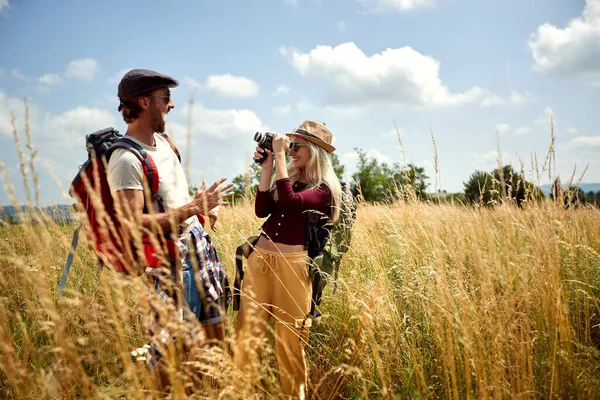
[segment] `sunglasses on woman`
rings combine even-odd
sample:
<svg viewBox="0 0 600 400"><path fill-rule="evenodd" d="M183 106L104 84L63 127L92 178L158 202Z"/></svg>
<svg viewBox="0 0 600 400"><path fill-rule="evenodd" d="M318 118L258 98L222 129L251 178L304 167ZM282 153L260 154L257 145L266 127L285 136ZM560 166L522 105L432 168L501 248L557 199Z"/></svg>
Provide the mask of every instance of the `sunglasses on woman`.
<svg viewBox="0 0 600 400"><path fill-rule="evenodd" d="M300 148L308 146L305 144L293 142L290 142L289 149L290 151L297 152L301 149Z"/></svg>

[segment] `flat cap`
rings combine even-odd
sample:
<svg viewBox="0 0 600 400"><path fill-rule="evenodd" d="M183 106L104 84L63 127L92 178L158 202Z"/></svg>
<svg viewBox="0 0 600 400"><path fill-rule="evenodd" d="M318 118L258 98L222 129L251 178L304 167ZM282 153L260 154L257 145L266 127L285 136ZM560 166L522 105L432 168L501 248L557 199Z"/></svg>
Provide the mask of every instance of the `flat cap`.
<svg viewBox="0 0 600 400"><path fill-rule="evenodd" d="M125 74L119 84L118 89L118 96L122 102L132 100L137 97L151 92L156 89L168 87L168 88L177 87L180 83L173 78L168 76L151 70L143 69L133 69Z"/></svg>

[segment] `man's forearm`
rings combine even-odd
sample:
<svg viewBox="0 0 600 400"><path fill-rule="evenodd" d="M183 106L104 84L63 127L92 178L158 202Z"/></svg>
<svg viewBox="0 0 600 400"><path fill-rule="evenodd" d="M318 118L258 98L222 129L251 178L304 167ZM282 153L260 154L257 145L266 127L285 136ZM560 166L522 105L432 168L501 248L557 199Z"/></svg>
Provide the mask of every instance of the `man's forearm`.
<svg viewBox="0 0 600 400"><path fill-rule="evenodd" d="M179 224L183 222L190 217L199 213L191 203L175 209L171 210L167 212L154 214L142 214L139 218L139 224L146 230L152 231L158 224L164 233L165 232L172 230Z"/></svg>

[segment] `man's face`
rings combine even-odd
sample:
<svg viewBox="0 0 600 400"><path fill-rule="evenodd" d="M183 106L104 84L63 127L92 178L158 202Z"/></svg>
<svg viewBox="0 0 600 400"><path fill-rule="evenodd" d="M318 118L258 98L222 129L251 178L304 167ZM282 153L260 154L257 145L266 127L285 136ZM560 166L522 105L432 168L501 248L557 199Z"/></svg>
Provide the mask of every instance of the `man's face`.
<svg viewBox="0 0 600 400"><path fill-rule="evenodd" d="M167 87L163 89L158 89L151 93L149 96L151 100L149 111L150 121L152 127L155 132L164 133L166 129L166 124L165 117L174 106L173 102L170 98L170 91Z"/></svg>

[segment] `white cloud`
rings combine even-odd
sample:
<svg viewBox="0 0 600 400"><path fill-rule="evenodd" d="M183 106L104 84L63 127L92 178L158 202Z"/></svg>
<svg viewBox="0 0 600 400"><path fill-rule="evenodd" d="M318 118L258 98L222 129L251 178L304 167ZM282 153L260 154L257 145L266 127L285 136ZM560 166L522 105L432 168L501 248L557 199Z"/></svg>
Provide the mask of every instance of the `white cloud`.
<svg viewBox="0 0 600 400"><path fill-rule="evenodd" d="M482 94L481 105L485 107L496 106L519 106L531 101L535 100L535 96L527 91L523 94L513 91L511 91L510 97L504 98L495 94L490 93L488 90L484 89Z"/></svg>
<svg viewBox="0 0 600 400"><path fill-rule="evenodd" d="M115 126L116 121L115 114L104 109L80 106L63 113L57 116L47 115L44 120L43 129L46 133L51 133L52 143L68 147L80 147L84 144L85 136L95 131L111 126Z"/></svg>
<svg viewBox="0 0 600 400"><path fill-rule="evenodd" d="M9 8L10 7L9 0L0 0L0 11L5 8Z"/></svg>
<svg viewBox="0 0 600 400"><path fill-rule="evenodd" d="M53 115L49 113L42 114L36 104L29 102L29 120L32 135L36 142L46 145L71 147L72 146L84 146L85 135L109 126L115 126L117 114L105 109L80 106L57 115ZM9 97L0 89L0 135L13 136L10 112L14 112L18 133L24 136L25 114L24 100Z"/></svg>
<svg viewBox="0 0 600 400"><path fill-rule="evenodd" d="M511 91L511 94L507 100L508 103L512 105L520 105L524 104L529 101L534 99L536 97L527 91L523 94L520 94L514 91Z"/></svg>
<svg viewBox="0 0 600 400"><path fill-rule="evenodd" d="M276 89L272 94L274 96L286 95L291 93L293 92L292 89L287 86L283 85L279 85Z"/></svg>
<svg viewBox="0 0 600 400"><path fill-rule="evenodd" d="M570 136L577 135L579 131L571 126L563 131L558 131L556 119L552 107L546 106L540 115L535 118L530 126L519 126L512 130L512 136L516 137L530 134L533 132L540 132L549 133L551 126L551 120L553 124L554 132L559 132L559 136L563 133ZM502 135L508 134L511 130L509 124L499 124L494 127L494 131Z"/></svg>
<svg viewBox="0 0 600 400"><path fill-rule="evenodd" d="M534 120L534 124L539 128L546 130L550 130L551 122L556 130L556 120L552 108L547 106L544 110L542 114Z"/></svg>
<svg viewBox="0 0 600 400"><path fill-rule="evenodd" d="M51 73L47 73L39 78L38 80L39 82L50 86L55 85L62 83L62 78L57 74Z"/></svg>
<svg viewBox="0 0 600 400"><path fill-rule="evenodd" d="M283 0L284 5L297 6L297 0Z"/></svg>
<svg viewBox="0 0 600 400"><path fill-rule="evenodd" d="M187 126L182 124L170 121L169 116L167 116L167 121L166 132L178 147L182 146L187 140L188 130ZM199 148L194 150L195 156L204 152L204 148Z"/></svg>
<svg viewBox="0 0 600 400"><path fill-rule="evenodd" d="M486 171L490 171L496 168L498 168L499 162L498 158L500 157L501 164L504 165L509 164L511 161L510 156L507 152L503 152L499 155L497 150L491 150L484 153L467 153L466 156L470 157L472 161L473 168L480 170Z"/></svg>
<svg viewBox="0 0 600 400"><path fill-rule="evenodd" d="M11 75L15 78L24 81L29 81L30 79L30 78L21 73L19 69L15 68L11 70Z"/></svg>
<svg viewBox="0 0 600 400"><path fill-rule="evenodd" d="M501 136L503 136L507 134L510 130L511 128L509 124L505 123L500 123L502 124L496 124L494 127L494 132Z"/></svg>
<svg viewBox="0 0 600 400"><path fill-rule="evenodd" d="M364 7L373 12L388 12L392 11L401 12L406 12L417 9L430 7L436 4L436 0L358 0Z"/></svg>
<svg viewBox="0 0 600 400"><path fill-rule="evenodd" d="M576 128L570 127L566 129L565 132L568 135L577 135L579 131Z"/></svg>
<svg viewBox="0 0 600 400"><path fill-rule="evenodd" d="M282 56L287 58L290 54L288 49L284 46L283 46L279 48L278 51L280 54Z"/></svg>
<svg viewBox="0 0 600 400"><path fill-rule="evenodd" d="M319 112L323 112L329 118L356 118L362 116L367 111L364 107L356 105L329 105L322 107L317 107L303 95L302 95L295 105L296 110L301 113L313 112L316 110Z"/></svg>
<svg viewBox="0 0 600 400"><path fill-rule="evenodd" d="M109 77L108 82L112 84L118 84L126 73L133 69L131 68L127 68L129 69L122 69L113 75L114 76Z"/></svg>
<svg viewBox="0 0 600 400"><path fill-rule="evenodd" d="M271 110L275 115L280 116L286 115L290 113L291 111L291 107L290 105L286 105L284 106L277 106L275 107Z"/></svg>
<svg viewBox="0 0 600 400"><path fill-rule="evenodd" d="M255 112L245 109L238 110L236 109L213 109L205 108L201 103L194 103L192 110L192 125L194 132L198 132L203 135L209 136L226 140L236 139L242 137L246 137L255 132L261 130L268 129ZM187 118L189 109L189 105L185 105L181 114Z"/></svg>
<svg viewBox="0 0 600 400"><path fill-rule="evenodd" d="M518 103L523 96L514 93L508 101L493 95L485 89L474 87L462 93L451 93L441 80L439 74L440 63L432 57L421 54L410 47L388 49L380 53L368 56L353 43L342 43L336 47L318 46L307 54L296 50L281 48L280 52L303 77L317 78L321 80L328 92L328 103L359 106L382 105L404 106L412 108L447 107L476 102L485 103L491 96L494 100L488 105Z"/></svg>
<svg viewBox="0 0 600 400"><path fill-rule="evenodd" d="M527 134L532 133L532 129L530 127L524 126L520 126L516 128L513 135L516 136L526 135Z"/></svg>
<svg viewBox="0 0 600 400"><path fill-rule="evenodd" d="M13 133L11 118L11 111L15 116L15 122L20 133L24 133L23 130L25 118L25 104L23 99L9 97L0 88L0 135L12 137ZM30 126L33 133L36 133L36 121L39 113L37 107L29 101L29 108Z"/></svg>
<svg viewBox="0 0 600 400"><path fill-rule="evenodd" d="M119 105L120 101L117 94L117 90L115 88L114 92L109 93L105 93L103 96L104 104L105 102L106 106L112 109L116 109Z"/></svg>
<svg viewBox="0 0 600 400"><path fill-rule="evenodd" d="M314 108L313 104L304 96L303 96L297 101L296 105L296 109L300 112L305 112L313 110Z"/></svg>
<svg viewBox="0 0 600 400"><path fill-rule="evenodd" d="M211 90L220 96L227 97L232 97L239 98L256 96L259 92L259 88L257 84L250 79L243 77L237 77L230 74L224 75L212 75L207 78L205 85L209 90Z"/></svg>
<svg viewBox="0 0 600 400"><path fill-rule="evenodd" d="M587 148L591 147L598 148L600 149L600 136L580 136L571 140L569 143L573 148L578 148L583 147Z"/></svg>
<svg viewBox="0 0 600 400"><path fill-rule="evenodd" d="M71 61L67 67L65 74L65 77L80 80L89 81L93 80L95 76L99 73L100 69L99 65L94 59L90 58L80 59Z"/></svg>
<svg viewBox="0 0 600 400"><path fill-rule="evenodd" d="M354 151L355 152L347 152L342 154L340 158L341 163L346 167L346 170L349 176L357 170L358 164L358 153ZM389 157L382 153L376 149L370 149L366 151L367 159L373 158L380 164L385 163L389 166L393 165L393 160Z"/></svg>
<svg viewBox="0 0 600 400"><path fill-rule="evenodd" d="M340 118L349 119L361 117L366 111L363 107L357 106L351 105L353 106L328 106L324 107L324 111L326 111L328 115L334 118Z"/></svg>
<svg viewBox="0 0 600 400"><path fill-rule="evenodd" d="M558 76L576 76L582 78L592 85L600 85L600 0L587 0L582 15L570 21L565 28L560 28L554 25L546 23L538 27L537 32L531 35L528 45L534 60L533 69L541 73Z"/></svg>
<svg viewBox="0 0 600 400"><path fill-rule="evenodd" d="M194 79L190 77L184 77L184 79L183 81L189 86L193 88L202 88L202 83L201 83Z"/></svg>
<svg viewBox="0 0 600 400"><path fill-rule="evenodd" d="M397 140L398 136L398 132L400 135L400 138L403 139L407 136L407 134L405 130L399 127L397 132L396 128L393 128L389 130L381 133L380 132L379 136L386 139L393 139Z"/></svg>
<svg viewBox="0 0 600 400"><path fill-rule="evenodd" d="M346 29L346 24L344 20L341 20L336 23L337 27L337 28L340 32L344 32Z"/></svg>

